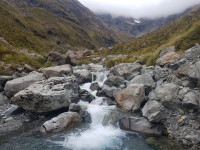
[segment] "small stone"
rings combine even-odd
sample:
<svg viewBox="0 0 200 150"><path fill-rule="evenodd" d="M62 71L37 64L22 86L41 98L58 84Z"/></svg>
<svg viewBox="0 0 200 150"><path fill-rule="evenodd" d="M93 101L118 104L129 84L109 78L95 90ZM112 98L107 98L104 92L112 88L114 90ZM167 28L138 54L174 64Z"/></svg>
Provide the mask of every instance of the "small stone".
<svg viewBox="0 0 200 150"><path fill-rule="evenodd" d="M14 118L12 117L8 117L10 118L6 118L4 122L6 123L14 120Z"/></svg>

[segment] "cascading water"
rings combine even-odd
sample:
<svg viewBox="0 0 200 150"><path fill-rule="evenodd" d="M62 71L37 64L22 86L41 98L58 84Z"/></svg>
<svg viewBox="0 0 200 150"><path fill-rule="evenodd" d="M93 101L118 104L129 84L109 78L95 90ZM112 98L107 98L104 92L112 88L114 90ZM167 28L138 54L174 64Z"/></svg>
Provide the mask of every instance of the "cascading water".
<svg viewBox="0 0 200 150"><path fill-rule="evenodd" d="M132 146L124 144L124 140L130 141L129 137L126 137L126 132L121 130L120 128L109 125L105 126L101 123L106 115L107 115L117 107L113 106L109 106L105 103L103 101L103 97L99 97L96 95L97 91L91 91L89 86L93 83L87 83L83 85L82 84L81 89L84 89L88 91L93 95L94 95L96 99L91 102L91 104L81 101L78 103L82 106L83 106L87 107L87 111L91 114L92 122L89 128L83 131L77 131L77 132L65 135L65 140L63 141L58 141L54 142L56 143L63 146L64 148L74 150L113 150L130 149L136 148L137 150L142 148L143 150L146 149L151 149L147 146L143 142L142 147L139 148L137 143L134 148L133 144L130 145ZM108 72L106 71L104 72L97 72L96 75L96 80L92 82L98 82L99 85L102 86L107 77Z"/></svg>
<svg viewBox="0 0 200 150"><path fill-rule="evenodd" d="M64 132L49 136L42 136L39 134L37 126L31 130L25 132L24 129L21 133L17 133L14 135L9 135L0 140L0 150L22 150L20 149L28 150L155 150L155 148L150 147L146 142L144 138L140 135L135 133L123 131L119 128L115 126L110 125L104 126L102 122L105 116L111 112L116 111L114 106L109 106L103 102L103 98L96 96L97 91L91 91L89 87L90 87L91 83L86 83L80 87L87 90L94 95L96 99L91 102L93 103L89 103L81 101L78 103L83 106L87 107L87 111L91 114L92 122L89 126L87 125L73 129L69 131ZM99 72L95 72L96 78L94 82L98 82L99 85L102 86L107 77L108 71L101 71Z"/></svg>

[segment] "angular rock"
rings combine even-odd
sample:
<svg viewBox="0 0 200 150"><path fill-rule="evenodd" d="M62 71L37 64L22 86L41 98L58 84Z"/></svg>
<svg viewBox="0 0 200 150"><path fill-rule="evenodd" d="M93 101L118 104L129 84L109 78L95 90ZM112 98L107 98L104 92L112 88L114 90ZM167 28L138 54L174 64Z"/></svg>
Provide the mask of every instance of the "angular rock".
<svg viewBox="0 0 200 150"><path fill-rule="evenodd" d="M81 89L80 92L80 96L81 100L91 103L95 98L92 94L87 91L88 90Z"/></svg>
<svg viewBox="0 0 200 150"><path fill-rule="evenodd" d="M145 92L147 96L151 90L151 89L156 87L156 84L153 79L151 75L146 73L146 74L139 75L135 77L131 80L129 84L141 84L145 85Z"/></svg>
<svg viewBox="0 0 200 150"><path fill-rule="evenodd" d="M188 92L184 97L183 101L182 102L183 106L190 109L197 108L198 106L198 100L197 95L193 92Z"/></svg>
<svg viewBox="0 0 200 150"><path fill-rule="evenodd" d="M0 94L0 106L2 106L9 103L9 102L8 98L1 93Z"/></svg>
<svg viewBox="0 0 200 150"><path fill-rule="evenodd" d="M11 103L15 104L21 107L25 110L40 113L46 112L50 112L64 107L68 107L71 103L77 103L79 100L79 89L80 89L74 77L54 77L47 80L40 81L33 84L26 89L18 93L11 99Z"/></svg>
<svg viewBox="0 0 200 150"><path fill-rule="evenodd" d="M77 112L81 117L83 122L86 123L91 123L92 119L91 121L91 116L87 111L83 110L82 109L80 105L78 104L72 103L71 105L70 103L69 110L69 111L73 112Z"/></svg>
<svg viewBox="0 0 200 150"><path fill-rule="evenodd" d="M106 81L103 83L111 87L113 86L118 87L121 85L125 84L125 79L123 77L115 76L112 76L108 77Z"/></svg>
<svg viewBox="0 0 200 150"><path fill-rule="evenodd" d="M164 84L163 84L159 86L156 87L155 92L156 96L155 94L156 97L155 100L160 101L164 106L168 107L175 106L175 104L179 103L178 96L179 90L179 86L173 83L166 83Z"/></svg>
<svg viewBox="0 0 200 150"><path fill-rule="evenodd" d="M138 132L149 136L161 136L162 132L159 130L158 126L155 126L149 122L146 118L142 117L141 118L137 117L124 117L119 120L119 125L122 130L130 131L134 132Z"/></svg>
<svg viewBox="0 0 200 150"><path fill-rule="evenodd" d="M91 84L90 89L93 91L97 91L101 89L98 83L96 82L92 83Z"/></svg>
<svg viewBox="0 0 200 150"><path fill-rule="evenodd" d="M145 105L142 110L142 113L144 117L147 117L150 122L158 122L164 119L165 119L166 115L164 111L165 111L165 110L161 103L158 102L154 100L152 101L149 100Z"/></svg>
<svg viewBox="0 0 200 150"><path fill-rule="evenodd" d="M156 63L157 65L164 66L165 64L172 63L178 60L180 55L175 52L169 52L167 53L158 59Z"/></svg>
<svg viewBox="0 0 200 150"><path fill-rule="evenodd" d="M69 111L76 112L78 113L79 112L82 110L80 105L79 104L71 103L69 107Z"/></svg>
<svg viewBox="0 0 200 150"><path fill-rule="evenodd" d="M168 53L169 52L174 52L175 50L175 46L171 46L171 47L166 48L162 50L161 51L159 55L159 57L161 57Z"/></svg>
<svg viewBox="0 0 200 150"><path fill-rule="evenodd" d="M11 76L0 76L0 91L1 93L4 89L6 82L13 79L13 77Z"/></svg>
<svg viewBox="0 0 200 150"><path fill-rule="evenodd" d="M200 61L197 62L193 65L190 66L190 68L188 72L188 76L193 79L196 79L200 81Z"/></svg>
<svg viewBox="0 0 200 150"><path fill-rule="evenodd" d="M48 61L49 61L53 64L57 66L60 65L68 64L72 65L76 65L71 61L71 58L67 55L62 54L57 51L51 51L50 53L49 51L48 57Z"/></svg>
<svg viewBox="0 0 200 150"><path fill-rule="evenodd" d="M70 65L62 65L60 66L55 66L46 68L42 68L41 70L44 75L47 79L51 77L63 77L68 76L72 74L72 69Z"/></svg>
<svg viewBox="0 0 200 150"><path fill-rule="evenodd" d="M5 89L5 95L9 98L10 98L16 94L18 92L25 89L26 88L32 84L38 81L45 79L45 78L42 73L39 73L34 71L29 74L23 77L8 81L5 86L4 91Z"/></svg>
<svg viewBox="0 0 200 150"><path fill-rule="evenodd" d="M74 70L74 72L73 72L77 79L78 83L82 84L85 83L93 81L92 80L92 75L90 71L85 69L76 69L78 70Z"/></svg>
<svg viewBox="0 0 200 150"><path fill-rule="evenodd" d="M184 54L180 56L180 59L185 59L192 63L197 63L195 62L200 61L200 48L199 44L195 44L197 45L193 47L187 50L186 50Z"/></svg>
<svg viewBox="0 0 200 150"><path fill-rule="evenodd" d="M97 92L97 96L103 97L107 97L113 99L114 99L115 95L119 90L118 88L117 90L117 88L113 86L114 87L110 87L104 84L101 88L101 90Z"/></svg>
<svg viewBox="0 0 200 150"><path fill-rule="evenodd" d="M116 94L115 99L120 108L124 110L125 111L133 111L133 112L139 109L141 104L144 100L145 94L145 88L143 84L130 84L127 88Z"/></svg>
<svg viewBox="0 0 200 150"><path fill-rule="evenodd" d="M139 64L135 63L122 63L118 65L117 65L110 69L112 70L110 71L112 75L113 74L115 76L119 76L123 77L128 80L131 79L133 74L137 72L140 72L142 68L143 67Z"/></svg>
<svg viewBox="0 0 200 150"><path fill-rule="evenodd" d="M40 132L44 134L51 133L55 133L68 129L73 128L79 125L80 125L82 120L80 115L78 113L74 112L66 112L61 114L56 117L52 118L51 120L47 121L41 126L39 130L40 130Z"/></svg>

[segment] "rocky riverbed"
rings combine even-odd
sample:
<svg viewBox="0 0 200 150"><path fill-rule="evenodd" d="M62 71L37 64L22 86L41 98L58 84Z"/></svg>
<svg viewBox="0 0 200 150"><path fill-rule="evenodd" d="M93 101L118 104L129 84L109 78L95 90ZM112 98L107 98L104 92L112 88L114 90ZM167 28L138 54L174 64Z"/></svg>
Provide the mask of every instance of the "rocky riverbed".
<svg viewBox="0 0 200 150"><path fill-rule="evenodd" d="M200 149L200 53L200 47L197 43L197 45L188 50L182 55L177 54L174 47L170 47L162 50L156 65L148 67L139 62L131 63L124 63L117 65L110 69L98 64L93 64L78 66L63 65L46 68L41 68L38 72L34 71L19 78L7 76L0 76L0 132L0 136L4 137L20 130L21 131L28 126L34 125L38 132L44 135L50 135L63 132L71 132L71 130L78 129L83 125L89 125L95 122L104 126L113 127L117 128L116 134L124 130L133 133L138 133L148 137L166 137L171 140L173 139L174 143L179 143L189 148L196 149ZM94 119L94 114L102 113L104 111L96 112L102 106L106 113L103 117L95 116L102 121L98 121ZM103 128L106 133L114 128ZM96 128L92 128L93 133L96 134ZM148 141L152 141L152 138L148 138ZM107 136L112 138L112 134ZM113 111L106 111L107 109ZM119 132L118 127L121 129Z"/></svg>

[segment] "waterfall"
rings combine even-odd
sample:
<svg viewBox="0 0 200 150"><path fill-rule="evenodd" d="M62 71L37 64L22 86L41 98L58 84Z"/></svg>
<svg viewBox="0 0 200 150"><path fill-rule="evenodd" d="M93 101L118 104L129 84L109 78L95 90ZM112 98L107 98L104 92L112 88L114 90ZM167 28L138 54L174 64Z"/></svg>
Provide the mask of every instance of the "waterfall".
<svg viewBox="0 0 200 150"><path fill-rule="evenodd" d="M82 88L80 89L84 89L88 91L95 96L95 100L93 100L90 104L86 102L82 101L79 102L80 105L83 106L87 107L87 111L91 114L92 122L89 127L85 130L79 130L75 132L71 133L67 133L64 138L64 141L59 141L53 142L60 145L64 147L64 149L69 150L123 150L135 149L136 148L137 150L141 148L137 148L142 146L141 150L145 150L146 149L151 150L148 146L148 149L146 146L142 141L142 145L138 140L138 135L131 133L132 137L127 136L127 132L123 131L119 128L111 125L103 126L102 122L105 116L109 114L112 111L116 109L116 106L109 106L105 103L103 103L103 97L99 97L96 95L97 91L94 91L90 90L90 85L94 82L98 82L99 85L102 86L106 79L109 72L108 71L104 71L93 73L93 80L95 75L96 77L96 81L92 80L92 83L86 83L80 87ZM133 139L136 138L137 140ZM139 144L139 146L136 145Z"/></svg>

